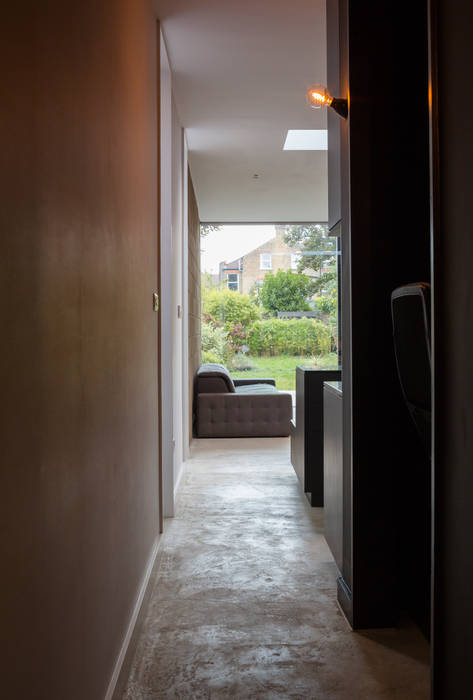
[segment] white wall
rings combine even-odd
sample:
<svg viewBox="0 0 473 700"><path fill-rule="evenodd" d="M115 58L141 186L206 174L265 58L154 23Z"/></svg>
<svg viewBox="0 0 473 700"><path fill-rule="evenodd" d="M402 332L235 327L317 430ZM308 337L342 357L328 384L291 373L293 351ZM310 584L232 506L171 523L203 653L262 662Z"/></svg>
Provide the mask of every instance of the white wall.
<svg viewBox="0 0 473 700"><path fill-rule="evenodd" d="M184 160L184 137L174 100L172 100L172 236L173 250L172 273L173 308L173 430L174 448L173 471L173 487L175 492L178 486L182 471L184 457L183 434L183 375L182 371L183 347L183 315L184 311L183 296L183 239L184 205L183 196L185 172L183 172Z"/></svg>
<svg viewBox="0 0 473 700"><path fill-rule="evenodd" d="M189 401L191 400L189 392L189 342L188 330L189 326L188 305L188 256L189 252L188 229L188 216L189 212L188 201L188 152L186 134L183 129L183 225L182 286L183 314L182 331L182 375L183 391L182 414L183 436L183 456L184 462L189 456L190 452L189 433L190 435L189 416Z"/></svg>
<svg viewBox="0 0 473 700"><path fill-rule="evenodd" d="M163 460L163 508L165 517L172 517L174 513L174 498L183 470L183 464L188 454L188 438L187 325L187 154L184 135L172 94L172 76L164 40L161 35L161 248L162 378L163 404L162 436Z"/></svg>

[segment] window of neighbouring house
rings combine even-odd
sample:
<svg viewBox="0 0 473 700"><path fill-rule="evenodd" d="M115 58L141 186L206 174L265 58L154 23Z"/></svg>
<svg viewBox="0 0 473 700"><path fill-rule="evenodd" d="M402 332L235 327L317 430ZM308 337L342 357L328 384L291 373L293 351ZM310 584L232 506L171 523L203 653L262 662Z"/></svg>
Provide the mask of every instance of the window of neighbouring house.
<svg viewBox="0 0 473 700"><path fill-rule="evenodd" d="M227 288L233 291L238 291L239 287L239 283L238 274L234 273L230 273L227 277Z"/></svg>
<svg viewBox="0 0 473 700"><path fill-rule="evenodd" d="M293 270L297 270L298 264L302 257L300 253L291 253L291 269Z"/></svg>
<svg viewBox="0 0 473 700"><path fill-rule="evenodd" d="M271 270L272 268L272 257L270 253L264 253L260 254L260 269L263 270Z"/></svg>

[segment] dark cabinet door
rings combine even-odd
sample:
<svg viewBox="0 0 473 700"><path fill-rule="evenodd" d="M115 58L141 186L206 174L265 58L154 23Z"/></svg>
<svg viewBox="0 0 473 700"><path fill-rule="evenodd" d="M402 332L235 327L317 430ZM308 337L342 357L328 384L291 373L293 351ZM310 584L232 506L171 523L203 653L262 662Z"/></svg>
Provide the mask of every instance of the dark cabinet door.
<svg viewBox="0 0 473 700"><path fill-rule="evenodd" d="M323 507L323 427L324 423L323 404L323 384L327 381L341 381L341 369L323 369L303 367L298 366L296 370L296 421L292 428L291 435L291 461L301 484L303 490L312 506Z"/></svg>
<svg viewBox="0 0 473 700"><path fill-rule="evenodd" d="M342 393L328 385L324 385L324 534L340 573L343 569L343 490L344 486L343 473L343 444L342 411Z"/></svg>

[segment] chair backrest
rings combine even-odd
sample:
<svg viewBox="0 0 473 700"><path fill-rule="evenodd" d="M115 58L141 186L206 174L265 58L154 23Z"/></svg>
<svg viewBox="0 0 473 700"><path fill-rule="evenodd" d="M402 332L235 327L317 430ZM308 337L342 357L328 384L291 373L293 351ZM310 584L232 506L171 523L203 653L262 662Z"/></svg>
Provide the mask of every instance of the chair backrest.
<svg viewBox="0 0 473 700"><path fill-rule="evenodd" d="M405 399L413 420L430 456L431 414L431 345L430 322L430 285L426 283L414 283L397 288L392 292L391 299L394 345L399 378Z"/></svg>
<svg viewBox="0 0 473 700"><path fill-rule="evenodd" d="M197 372L196 377L196 388L197 394L204 393L235 393L235 387L233 381L227 368L223 365L215 363L208 363L201 366Z"/></svg>

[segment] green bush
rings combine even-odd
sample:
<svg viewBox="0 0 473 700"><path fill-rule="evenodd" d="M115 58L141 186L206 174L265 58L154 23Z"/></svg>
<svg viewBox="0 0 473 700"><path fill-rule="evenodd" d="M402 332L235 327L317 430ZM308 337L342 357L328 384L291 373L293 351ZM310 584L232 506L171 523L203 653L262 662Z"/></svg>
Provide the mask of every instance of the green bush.
<svg viewBox="0 0 473 700"><path fill-rule="evenodd" d="M278 311L300 311L309 310L307 299L310 294L310 288L311 282L309 277L304 274L294 274L291 270L285 271L279 269L276 274L270 273L266 274L261 288L260 297L261 302L265 309L273 315L276 315Z"/></svg>
<svg viewBox="0 0 473 700"><path fill-rule="evenodd" d="M314 298L313 302L314 308L318 311L323 314L332 315L336 314L337 310L337 295L335 291L326 296L318 296Z"/></svg>
<svg viewBox="0 0 473 700"><path fill-rule="evenodd" d="M201 338L202 362L217 362L223 364L228 363L233 354L232 350L227 340L227 335L224 328L216 327L209 323L202 323L201 330Z"/></svg>
<svg viewBox="0 0 473 700"><path fill-rule="evenodd" d="M233 352L241 352L246 342L247 335L248 331L247 331L240 322L229 327L227 331L227 340Z"/></svg>
<svg viewBox="0 0 473 700"><path fill-rule="evenodd" d="M201 356L201 363L204 364L210 363L215 364L215 363L219 364L223 364L222 360L214 353L210 351L202 351Z"/></svg>
<svg viewBox="0 0 473 700"><path fill-rule="evenodd" d="M248 295L243 294L227 289L211 289L209 290L203 290L202 299L202 314L204 319L211 319L215 325L225 324L228 330L232 325L240 323L246 329L252 322L260 318L260 310Z"/></svg>
<svg viewBox="0 0 473 700"><path fill-rule="evenodd" d="M331 337L329 328L321 321L309 318L300 319L272 319L255 322L248 332L247 341L251 354L256 355L320 355L330 352L331 346Z"/></svg>

